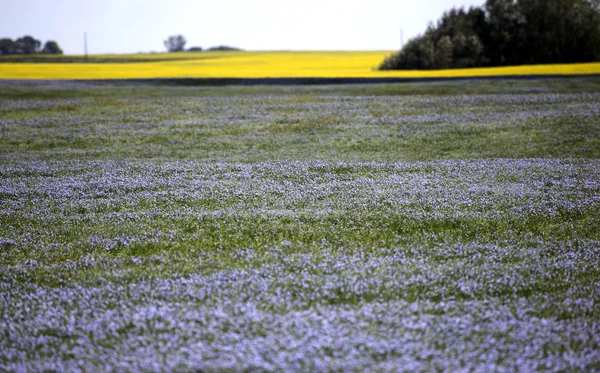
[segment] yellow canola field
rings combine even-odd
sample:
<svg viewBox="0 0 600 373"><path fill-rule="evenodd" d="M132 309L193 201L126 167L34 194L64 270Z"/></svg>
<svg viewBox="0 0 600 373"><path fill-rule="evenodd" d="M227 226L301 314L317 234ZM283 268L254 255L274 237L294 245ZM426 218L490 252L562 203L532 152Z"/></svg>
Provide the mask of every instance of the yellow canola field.
<svg viewBox="0 0 600 373"><path fill-rule="evenodd" d="M383 59L392 52L387 51L345 52L307 52L292 51L288 52L212 52L109 56L101 56L105 59L113 59L118 62L88 63L65 62L55 63L0 63L0 79L122 79L165 78L305 78L309 77L322 78L381 78L390 77L403 78L468 77L510 75L553 75L600 74L600 63L540 65L487 68L455 69L444 70L378 71L376 69ZM131 57L152 62L119 62L119 57L125 59Z"/></svg>

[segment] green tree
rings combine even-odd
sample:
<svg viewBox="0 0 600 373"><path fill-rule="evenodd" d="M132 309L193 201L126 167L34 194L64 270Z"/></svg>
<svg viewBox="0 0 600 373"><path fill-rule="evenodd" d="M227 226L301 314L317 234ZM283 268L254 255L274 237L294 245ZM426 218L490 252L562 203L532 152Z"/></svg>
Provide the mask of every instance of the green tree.
<svg viewBox="0 0 600 373"><path fill-rule="evenodd" d="M408 41L405 47L394 61L401 69L431 69L436 67L435 58L435 48L432 39L426 36L413 39Z"/></svg>
<svg viewBox="0 0 600 373"><path fill-rule="evenodd" d="M449 35L445 35L437 42L435 54L436 58L436 67L442 69L450 68L453 64L454 54L454 45Z"/></svg>
<svg viewBox="0 0 600 373"><path fill-rule="evenodd" d="M523 57L522 63L560 63L592 61L599 58L600 25L600 19L598 10L594 8L593 2L586 0L520 0L517 5L525 21L522 26L520 35L522 38L519 51Z"/></svg>
<svg viewBox="0 0 600 373"><path fill-rule="evenodd" d="M600 0L487 0L483 8L455 9L445 12L435 26L430 25L424 34L410 40L402 50L386 58L381 65L380 69L417 69L450 68L546 63L564 63L600 61Z"/></svg>
<svg viewBox="0 0 600 373"><path fill-rule="evenodd" d="M169 52L176 52L183 51L186 43L186 39L181 35L176 35L172 36L169 36L165 41L164 39L164 44L168 51Z"/></svg>
<svg viewBox="0 0 600 373"><path fill-rule="evenodd" d="M452 39L454 47L454 60L453 67L462 68L474 67L482 65L481 61L483 57L483 45L477 35L471 35L467 37L462 34L458 34Z"/></svg>
<svg viewBox="0 0 600 373"><path fill-rule="evenodd" d="M487 0L485 5L486 19L488 26L488 33L484 38L484 42L486 46L486 53L491 65L497 65L514 64L519 62L519 53L517 49L519 41L519 28L525 21L518 9L514 0Z"/></svg>
<svg viewBox="0 0 600 373"><path fill-rule="evenodd" d="M56 41L52 41L50 40L45 43L45 44L41 52L47 54L63 54L63 52Z"/></svg>
<svg viewBox="0 0 600 373"><path fill-rule="evenodd" d="M0 39L0 55L6 55L15 54L17 50L17 46L15 42L12 39L8 38L4 38Z"/></svg>
<svg viewBox="0 0 600 373"><path fill-rule="evenodd" d="M16 39L17 49L17 53L28 54L40 53L41 41L34 38L28 35Z"/></svg>

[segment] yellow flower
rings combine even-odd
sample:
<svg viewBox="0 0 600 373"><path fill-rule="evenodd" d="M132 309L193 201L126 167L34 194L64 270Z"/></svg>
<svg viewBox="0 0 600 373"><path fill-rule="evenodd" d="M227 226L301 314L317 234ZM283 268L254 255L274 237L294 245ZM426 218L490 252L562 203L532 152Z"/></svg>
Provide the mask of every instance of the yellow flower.
<svg viewBox="0 0 600 373"><path fill-rule="evenodd" d="M383 78L390 77L403 78L468 77L514 75L555 75L600 74L600 63L563 64L441 70L381 71L375 69L390 51L342 52L312 52L308 51L296 52L289 52L213 52L92 56L115 61L102 63L0 63L0 79L120 79L153 78L304 78L308 77L323 78ZM117 62L126 59L147 60L150 62Z"/></svg>

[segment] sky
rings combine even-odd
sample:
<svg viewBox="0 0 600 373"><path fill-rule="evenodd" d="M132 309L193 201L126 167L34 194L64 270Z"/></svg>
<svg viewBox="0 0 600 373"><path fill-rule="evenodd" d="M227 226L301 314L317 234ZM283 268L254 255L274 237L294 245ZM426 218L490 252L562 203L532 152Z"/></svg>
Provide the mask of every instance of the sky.
<svg viewBox="0 0 600 373"><path fill-rule="evenodd" d="M187 40L186 48L197 46L204 48L220 45L226 45L254 51L265 50L398 50L402 43L425 31L429 22L436 22L444 11L456 7L482 6L485 0L298 0L292 1L274 0L38 0L0 0L0 38L8 37L14 39L28 34L41 41L56 40L66 54L84 54L84 33L87 33L88 49L89 54L118 53L159 52L166 51L163 42L168 36L182 34Z"/></svg>

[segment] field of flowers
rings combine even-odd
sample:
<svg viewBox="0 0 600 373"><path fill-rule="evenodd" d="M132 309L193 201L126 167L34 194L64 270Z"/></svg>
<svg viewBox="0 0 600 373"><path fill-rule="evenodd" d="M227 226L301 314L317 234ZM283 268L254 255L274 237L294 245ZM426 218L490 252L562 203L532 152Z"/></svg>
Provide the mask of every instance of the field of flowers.
<svg viewBox="0 0 600 373"><path fill-rule="evenodd" d="M92 55L87 62L80 56L69 56L59 57L51 56L21 57L27 61L34 58L35 62L6 62L20 59L12 56L0 57L0 79L143 79L172 78L420 78L477 77L485 76L528 75L565 75L600 74L600 63L565 64L441 70L417 71L379 71L375 69L391 51L361 51L317 52L287 51L285 52L215 52L142 54L126 55Z"/></svg>
<svg viewBox="0 0 600 373"><path fill-rule="evenodd" d="M600 371L600 79L557 80L354 86L196 88L38 83L23 87L0 81L0 371L486 371Z"/></svg>

